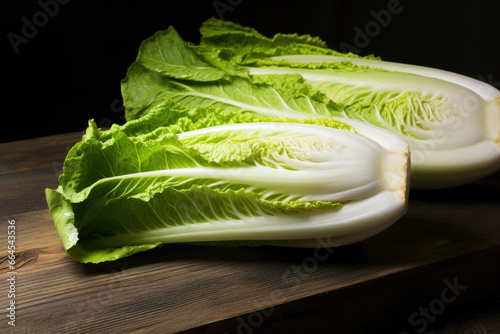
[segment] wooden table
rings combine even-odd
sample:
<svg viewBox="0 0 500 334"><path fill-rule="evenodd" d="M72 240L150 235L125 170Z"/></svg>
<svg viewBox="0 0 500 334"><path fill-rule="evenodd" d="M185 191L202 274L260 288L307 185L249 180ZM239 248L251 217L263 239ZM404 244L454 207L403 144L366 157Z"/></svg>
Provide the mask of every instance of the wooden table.
<svg viewBox="0 0 500 334"><path fill-rule="evenodd" d="M76 263L65 253L46 206L43 188L56 187L63 160L70 147L81 138L82 133L72 133L0 144L0 208L1 302L0 333L335 333L416 333L426 330L430 333L448 333L448 329L461 329L460 333L500 333L499 315L500 249L500 173L470 185L454 189L430 191L411 191L408 213L391 228L364 242L335 249L293 249L273 247L249 248L220 248L186 245L171 245L114 262L95 265ZM7 235L9 221L15 225L15 268L9 268ZM8 325L10 301L15 301L15 327ZM8 297L8 290L14 287L15 298ZM16 279L13 285L7 280L12 276Z"/></svg>

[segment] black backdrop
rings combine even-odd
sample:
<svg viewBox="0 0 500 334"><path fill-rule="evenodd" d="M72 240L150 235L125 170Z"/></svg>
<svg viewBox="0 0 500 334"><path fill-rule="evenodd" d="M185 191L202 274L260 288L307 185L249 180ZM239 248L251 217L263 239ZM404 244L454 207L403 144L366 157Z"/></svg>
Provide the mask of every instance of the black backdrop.
<svg viewBox="0 0 500 334"><path fill-rule="evenodd" d="M363 55L375 54L386 60L410 63L449 70L486 81L500 89L500 21L498 17L500 1L492 0L460 1L375 0L363 1L334 0L330 1L213 0L203 1L95 1L41 0L37 1L2 1L1 19L3 28L2 99L1 142L75 131L84 131L91 117L102 126L124 122L124 113L121 104L120 81L125 75L127 68L134 60L141 41L154 33L173 25L186 41L199 42L198 28L205 19L216 17L253 27L269 37L277 32L319 35L333 49L354 51Z"/></svg>

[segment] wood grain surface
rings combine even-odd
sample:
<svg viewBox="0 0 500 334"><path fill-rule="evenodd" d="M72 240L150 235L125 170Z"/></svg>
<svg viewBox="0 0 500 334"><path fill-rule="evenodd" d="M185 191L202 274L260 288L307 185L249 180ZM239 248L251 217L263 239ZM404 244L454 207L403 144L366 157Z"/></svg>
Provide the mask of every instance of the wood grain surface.
<svg viewBox="0 0 500 334"><path fill-rule="evenodd" d="M466 186L447 190L411 191L408 213L393 226L376 236L360 243L335 249L295 249L276 247L242 248L222 248L187 245L170 245L114 262L96 265L76 263L66 254L59 239L46 205L44 191L47 186L55 189L64 158L71 146L82 138L80 132L0 144L0 276L0 333L422 333L499 333L500 296L500 173ZM8 298L10 272L7 248L8 221L15 221L15 298ZM8 324L9 303L15 301L15 327Z"/></svg>

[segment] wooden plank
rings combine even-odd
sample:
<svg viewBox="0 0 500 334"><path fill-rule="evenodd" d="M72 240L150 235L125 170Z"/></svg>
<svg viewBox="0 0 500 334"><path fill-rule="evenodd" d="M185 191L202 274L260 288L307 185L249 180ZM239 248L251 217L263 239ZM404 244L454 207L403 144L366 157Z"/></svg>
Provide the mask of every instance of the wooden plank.
<svg viewBox="0 0 500 334"><path fill-rule="evenodd" d="M314 258L311 250L292 250L268 247L256 249L237 249L229 251L225 249L182 245L169 245L160 250L142 254L120 261L99 265L82 265L69 259L59 243L46 211L42 210L14 217L19 227L20 266L19 271L18 299L22 301L20 313L26 313L34 326L55 332L78 328L92 330L123 316L120 312L127 310L127 316L120 325L121 330L133 332L138 327L154 330L167 329L173 332L219 320L232 319L280 304L291 304L290 309L309 308L311 303L317 308L320 302L309 302L303 307L305 299L355 286L348 296L337 297L337 304L345 303L345 299L353 299L356 290L365 292L356 298L367 298L373 294L373 280L380 281L377 291L381 291L381 286L388 293L401 290L401 286L394 285L394 275L410 271L404 278L395 279L404 286L411 284L408 278L423 272L424 264L432 261L410 257L406 266L400 264L394 267L382 263L389 259L382 252L362 255L358 251L365 249L354 246L338 250L316 268L306 266L305 259ZM54 323L47 317L47 304L53 313L66 320ZM21 222L36 220L46 222L35 227ZM435 281L441 283L445 273L434 274ZM193 319L190 310L196 310L197 319ZM229 322L227 326L237 327L238 322ZM468 272L457 271L457 276L462 277ZM483 253L475 259L486 259ZM83 317L81 313L90 313Z"/></svg>
<svg viewBox="0 0 500 334"><path fill-rule="evenodd" d="M493 334L500 333L500 300L499 296L493 296L492 298L488 298L475 303L458 308L455 312L445 315L440 319L437 320L426 334L445 334L449 333L472 334Z"/></svg>
<svg viewBox="0 0 500 334"><path fill-rule="evenodd" d="M438 262L379 278L335 289L327 293L313 295L295 302L280 305L243 315L237 318L209 325L185 333L233 333L254 331L258 333L408 333L420 333L442 324L441 320L451 312L469 304L496 289L500 276L500 267L488 266L499 257L500 247L497 247L495 252L481 251L458 257L450 261ZM454 300L448 303L441 300L444 289L456 282L460 287L457 296L447 290L445 296ZM489 269L480 273L476 269L482 265ZM488 274L487 278L482 276Z"/></svg>
<svg viewBox="0 0 500 334"><path fill-rule="evenodd" d="M76 142L80 140L84 132L75 132L71 133L17 141L4 143L0 143L0 174L8 174L20 171L51 167L57 170L60 169L62 163L67 153Z"/></svg>
<svg viewBox="0 0 500 334"><path fill-rule="evenodd" d="M500 253L499 203L495 196L500 191L500 173L470 185L455 189L431 191L411 191L408 213L401 220L384 232L364 242L332 250L291 249L276 247L244 248L220 248L189 245L171 245L114 262L92 265L81 264L74 261L65 253L45 204L44 187L57 187L57 170L53 169L54 161L62 161L70 145L78 140L81 134L69 134L19 142L0 144L2 163L0 182L3 191L0 197L0 228L3 236L9 220L16 221L16 277L17 329L24 333L78 333L101 332L109 333L178 332L206 333L243 332L247 329L259 333L311 333L323 331L348 332L362 332L379 325L396 330L417 329L408 324L407 316L439 295L445 279L452 280L457 277L468 286L467 293L446 309L452 309L499 291L496 283L500 278L497 260ZM6 237L0 239L1 277L6 279L8 270ZM0 297L0 305L7 305L6 296L5 292ZM1 330L8 327L4 316Z"/></svg>

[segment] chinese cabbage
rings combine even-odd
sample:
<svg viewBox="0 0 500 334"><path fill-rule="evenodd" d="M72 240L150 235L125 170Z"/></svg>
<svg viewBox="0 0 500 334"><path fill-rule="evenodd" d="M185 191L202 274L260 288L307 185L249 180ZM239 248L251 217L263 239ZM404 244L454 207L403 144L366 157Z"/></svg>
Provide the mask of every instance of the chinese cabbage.
<svg viewBox="0 0 500 334"><path fill-rule="evenodd" d="M168 99L142 117L120 126L114 125L108 131L101 131L92 120L83 139L71 149L65 161L58 189L46 189L47 203L66 251L77 261L94 263L113 260L170 243L190 242L207 244L221 242L243 245L286 244L314 246L319 238L329 241L325 245L335 246L359 241L378 233L394 223L407 210L409 153L407 144L396 135L362 123L359 131L354 126L330 119L314 118L301 120L255 116L248 114L238 119L225 114L231 111L202 107L190 109Z"/></svg>
<svg viewBox="0 0 500 334"><path fill-rule="evenodd" d="M477 180L500 169L500 91L486 83L451 72L419 66L382 61L371 57L358 57L328 49L325 44L317 45L310 36L298 36L288 35L288 45L279 42L284 34L277 34L272 38L267 38L255 30L230 22L213 19L205 21L200 30L202 35L201 46L193 48L201 58L218 68L225 62L231 63L233 68L240 66L249 77L276 75L300 75L312 91L324 93L341 111L343 117L361 120L384 128L398 134L408 142L412 151L413 187L424 188L437 188L461 185ZM273 85L273 80L268 80L269 85Z"/></svg>

